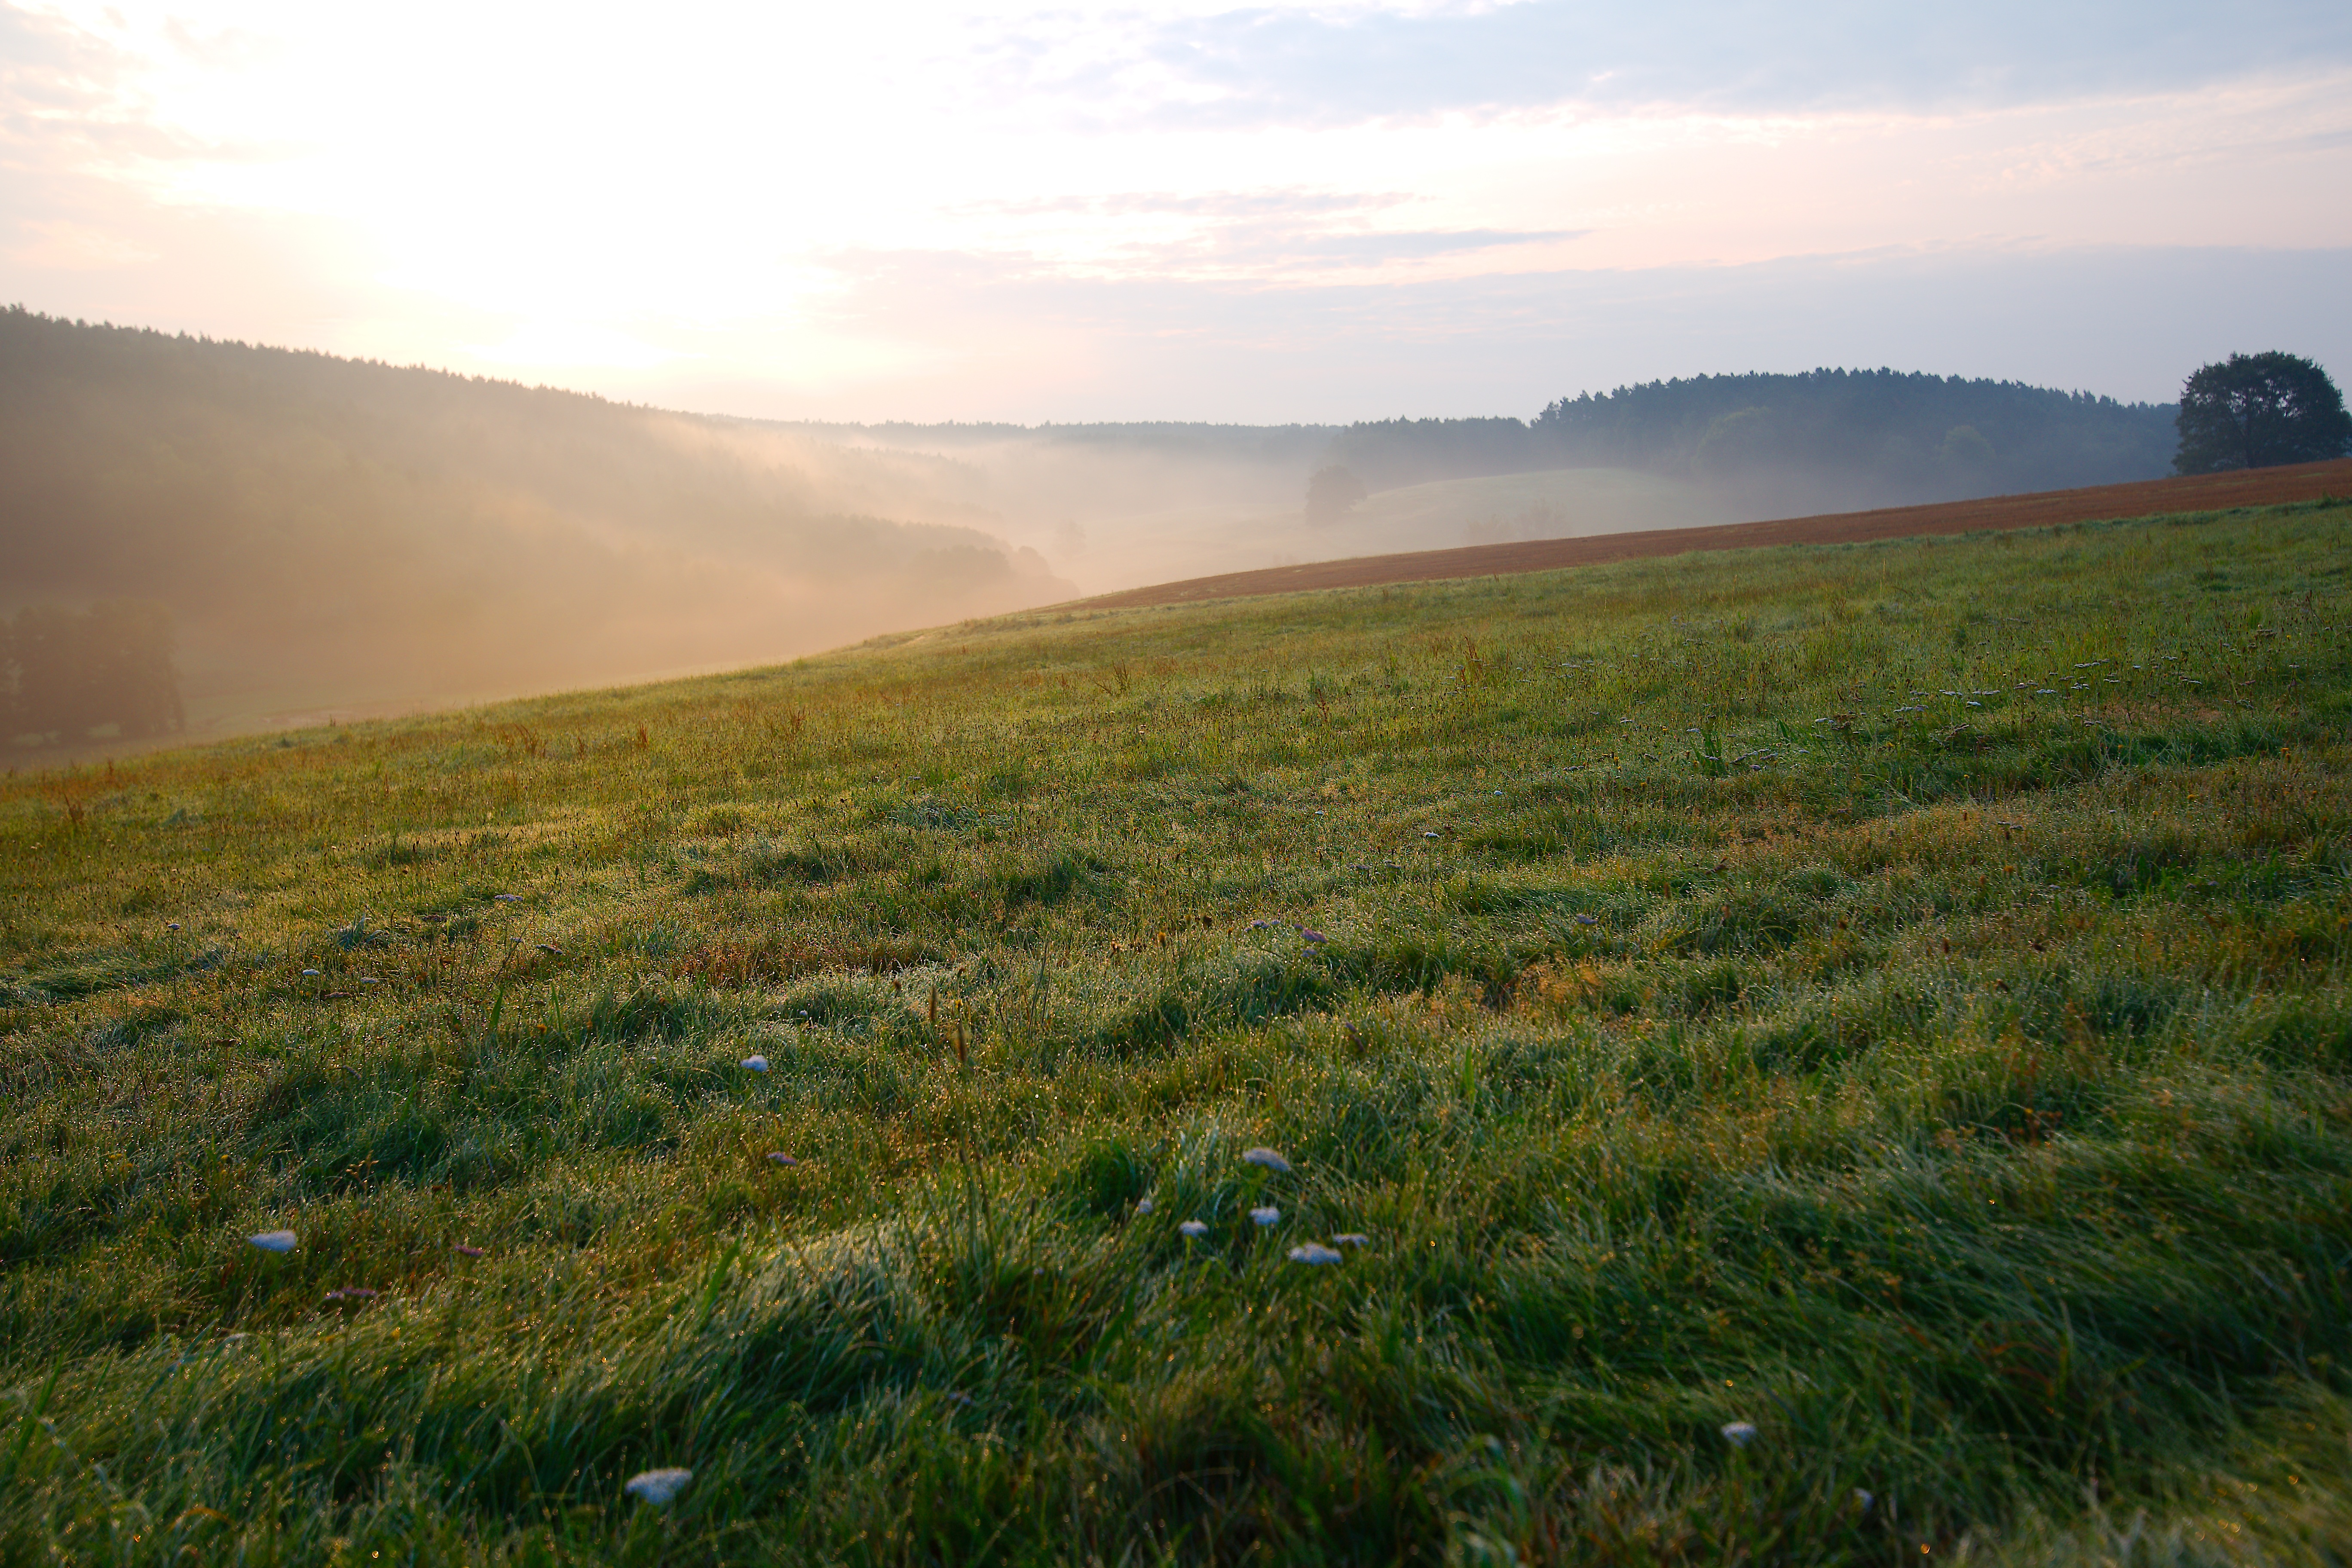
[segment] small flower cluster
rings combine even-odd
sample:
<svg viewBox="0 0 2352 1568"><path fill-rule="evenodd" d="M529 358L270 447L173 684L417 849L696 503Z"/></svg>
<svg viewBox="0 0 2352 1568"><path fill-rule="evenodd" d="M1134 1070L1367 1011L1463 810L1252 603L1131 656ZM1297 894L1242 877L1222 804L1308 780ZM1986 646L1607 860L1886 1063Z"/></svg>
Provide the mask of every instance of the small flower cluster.
<svg viewBox="0 0 2352 1568"><path fill-rule="evenodd" d="M1312 1266L1342 1262L1344 1255L1339 1248L1370 1246L1370 1237L1363 1233L1344 1233L1332 1237L1328 1245L1310 1240L1289 1249L1287 1255L1292 1261ZM1280 1152L1261 1145L1244 1151L1241 1161L1276 1175L1291 1173L1293 1167ZM1269 1229L1282 1223L1282 1210L1273 1204L1262 1204L1246 1211L1252 1224L1261 1229ZM1203 1240L1211 1235L1211 1226L1201 1219L1187 1219L1178 1224L1178 1233L1189 1241ZM1138 1201L1133 1211L1139 1218L1154 1213L1154 1199L1148 1195Z"/></svg>

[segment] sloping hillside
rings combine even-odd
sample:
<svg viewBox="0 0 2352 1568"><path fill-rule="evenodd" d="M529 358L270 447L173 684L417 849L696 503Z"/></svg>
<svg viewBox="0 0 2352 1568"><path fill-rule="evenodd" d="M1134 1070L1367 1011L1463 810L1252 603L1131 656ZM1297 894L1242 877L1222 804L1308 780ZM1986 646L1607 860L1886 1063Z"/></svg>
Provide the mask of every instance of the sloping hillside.
<svg viewBox="0 0 2352 1568"><path fill-rule="evenodd" d="M0 314L0 480L9 501L0 605L126 597L163 603L178 620L194 721L264 708L506 693L791 656L872 634L1070 596L1075 588L987 530L954 463L905 453L859 453L812 438L435 372L58 321L16 310Z"/></svg>
<svg viewBox="0 0 2352 1568"><path fill-rule="evenodd" d="M2352 1523L2352 506L1743 552L1220 605L1026 612L759 670L189 748L79 774L0 778L0 1563L466 1565L1248 1563L2325 1564Z"/></svg>

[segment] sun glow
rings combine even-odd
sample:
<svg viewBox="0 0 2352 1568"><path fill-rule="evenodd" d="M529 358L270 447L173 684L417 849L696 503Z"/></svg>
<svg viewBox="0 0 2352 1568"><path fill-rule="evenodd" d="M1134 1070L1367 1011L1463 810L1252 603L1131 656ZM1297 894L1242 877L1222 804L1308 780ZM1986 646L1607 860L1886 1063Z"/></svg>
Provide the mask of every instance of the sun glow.
<svg viewBox="0 0 2352 1568"><path fill-rule="evenodd" d="M2352 245L2352 208L2301 196L2352 162L2352 71L2326 58L2205 82L1972 102L1719 103L1700 93L1619 96L1617 68L1563 72L1556 90L1486 102L1473 90L1384 107L1354 76L1300 52L1287 77L1247 74L1248 53L1312 25L1342 42L1409 25L1469 26L1499 12L1270 9L1245 26L1209 6L1053 15L956 6L783 13L708 5L641 16L433 4L382 15L259 2L213 7L195 24L156 4L18 11L44 92L11 146L21 208L6 253L28 302L50 291L109 301L112 314L512 374L605 377L625 392L687 384L913 391L982 412L968 375L995 357L990 318L1042 352L1070 337L1055 321L1103 321L1086 289L1202 290L1189 331L1230 335L1230 291L1436 289L1473 300L1482 280L1967 248L2011 253L2090 247ZM1083 357L1034 374L1074 385L1092 375Z"/></svg>

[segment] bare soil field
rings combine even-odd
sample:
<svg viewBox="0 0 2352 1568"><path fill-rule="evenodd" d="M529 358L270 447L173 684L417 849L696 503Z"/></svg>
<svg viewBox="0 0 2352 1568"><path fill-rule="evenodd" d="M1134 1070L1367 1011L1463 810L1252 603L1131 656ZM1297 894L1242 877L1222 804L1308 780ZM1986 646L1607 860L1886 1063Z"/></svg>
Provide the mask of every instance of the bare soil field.
<svg viewBox="0 0 2352 1568"><path fill-rule="evenodd" d="M1794 544L1854 543L1919 535L1956 534L2311 500L2352 490L2352 458L2326 462L1889 509L1751 522L1494 544L1353 558L1222 574L1118 592L1079 601L1089 607L1136 607L1330 588L1506 574L1706 551Z"/></svg>

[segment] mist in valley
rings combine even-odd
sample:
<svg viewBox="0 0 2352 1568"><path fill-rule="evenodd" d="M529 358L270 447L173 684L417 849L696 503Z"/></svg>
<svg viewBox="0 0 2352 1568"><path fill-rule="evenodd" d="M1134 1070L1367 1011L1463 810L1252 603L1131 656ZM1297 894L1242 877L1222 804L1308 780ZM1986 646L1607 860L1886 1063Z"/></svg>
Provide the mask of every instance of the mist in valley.
<svg viewBox="0 0 2352 1568"><path fill-rule="evenodd" d="M7 499L0 611L113 600L161 605L173 626L190 735L780 660L887 631L954 621L1073 596L1076 585L984 525L968 473L943 458L851 448L801 436L426 371L62 322L15 311L0 318L0 483Z"/></svg>
<svg viewBox="0 0 2352 1568"><path fill-rule="evenodd" d="M1534 418L1391 420L1346 426L790 424L673 413L440 372L65 321L16 310L0 314L0 614L24 628L12 735L18 752L104 749L163 734L206 735L777 661L866 638L1188 577L1368 554L1711 523L2146 477L2169 458L2169 410L2010 385L1874 373L1700 378L1561 400ZM137 710L185 716L168 731L32 690L76 625L163 628L180 691ZM115 670L157 668L152 643L105 655Z"/></svg>

